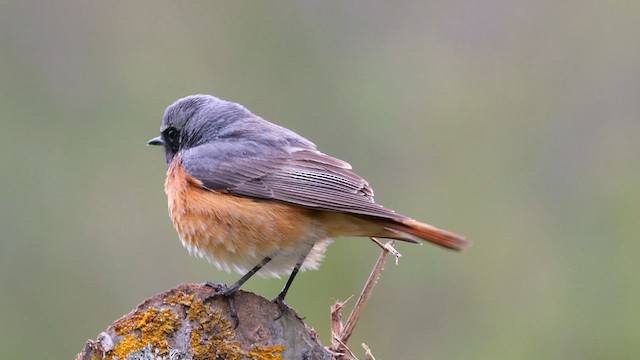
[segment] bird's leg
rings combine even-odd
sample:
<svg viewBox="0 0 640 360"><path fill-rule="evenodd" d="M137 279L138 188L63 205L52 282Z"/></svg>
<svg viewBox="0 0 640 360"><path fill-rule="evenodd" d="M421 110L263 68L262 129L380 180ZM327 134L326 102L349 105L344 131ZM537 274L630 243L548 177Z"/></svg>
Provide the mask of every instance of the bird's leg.
<svg viewBox="0 0 640 360"><path fill-rule="evenodd" d="M220 284L216 284L208 282L204 284L213 288L217 291L212 297L215 298L222 296L228 297L233 295L244 283L269 262L273 259L267 255L261 262L240 278L240 279L230 286L222 283Z"/></svg>
<svg viewBox="0 0 640 360"><path fill-rule="evenodd" d="M280 293L272 301L277 304L280 308L280 312L274 320L280 319L287 311L288 307L284 301L284 299L290 287L300 268L304 262L309 252L306 252L300 259L296 264L293 269L284 287Z"/></svg>
<svg viewBox="0 0 640 360"><path fill-rule="evenodd" d="M276 320L280 319L288 310L288 305L284 301L284 299L292 282L299 270L299 266L297 263L288 279L286 284L282 290L272 301L277 304L281 312L273 319Z"/></svg>
<svg viewBox="0 0 640 360"><path fill-rule="evenodd" d="M261 262L240 278L240 279L230 286L223 283L217 284L209 282L203 284L212 288L216 291L214 294L203 299L204 302L210 299L215 299L220 297L224 297L228 300L230 311L230 315L234 322L234 330L239 325L239 320L234 298L235 292L250 278L263 267L272 260L272 257L266 256Z"/></svg>

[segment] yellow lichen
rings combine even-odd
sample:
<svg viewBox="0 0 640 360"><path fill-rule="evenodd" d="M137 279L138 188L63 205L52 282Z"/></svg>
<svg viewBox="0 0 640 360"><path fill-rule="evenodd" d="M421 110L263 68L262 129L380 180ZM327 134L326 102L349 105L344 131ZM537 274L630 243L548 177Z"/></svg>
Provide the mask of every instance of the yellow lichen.
<svg viewBox="0 0 640 360"><path fill-rule="evenodd" d="M284 345L277 345L275 346L270 346L262 348L258 347L248 351L245 355L256 360L282 360L282 354L273 354L278 352L284 352Z"/></svg>
<svg viewBox="0 0 640 360"><path fill-rule="evenodd" d="M178 304L189 307L192 304L194 296L193 294L189 295L185 294L182 290L177 290L175 294L164 299L164 303L172 305L176 305Z"/></svg>
<svg viewBox="0 0 640 360"><path fill-rule="evenodd" d="M284 346L280 345L265 347L255 347L248 351L244 351L241 347L239 341L234 341L235 333L233 328L229 322L221 316L220 312L211 310L210 307L203 305L202 301L194 301L187 312L187 320L198 323L194 327L191 333L190 343L192 352L192 356L194 360L217 358L233 360L238 360L244 357L248 357L258 360L281 360L281 354L273 354L284 350Z"/></svg>
<svg viewBox="0 0 640 360"><path fill-rule="evenodd" d="M240 360L244 354L239 343L230 339L219 333L204 333L194 330L191 334L191 346L192 356L194 360L217 359Z"/></svg>
<svg viewBox="0 0 640 360"><path fill-rule="evenodd" d="M204 306L201 300L193 302L187 313L187 320L195 322L199 325L192 330L190 344L191 344L192 356L194 360L214 358L220 358L233 360L240 359L244 355L239 343L232 340L235 335L233 328L221 315L218 311L211 311L210 307Z"/></svg>
<svg viewBox="0 0 640 360"><path fill-rule="evenodd" d="M247 351L243 350L239 342L235 340L235 332L233 327L219 312L206 305L200 300L193 301L194 296L185 294L179 289L175 294L165 299L165 304L186 306L186 320L191 323L190 341L191 355L194 360L217 359L239 360L243 358L249 358L257 360L282 360L283 345L268 346L262 347L256 346ZM167 337L174 335L178 328L182 325L179 316L174 315L170 309L162 309L158 310L153 307L149 307L117 322L113 327L116 335L123 336L107 355L107 359L124 359L133 352L144 348L150 345L158 355L168 355L168 346Z"/></svg>
<svg viewBox="0 0 640 360"><path fill-rule="evenodd" d="M108 354L107 359L117 358L119 359L123 359L129 354L144 347L145 345L138 337L138 336L132 333L127 335L119 341L112 351Z"/></svg>
<svg viewBox="0 0 640 360"><path fill-rule="evenodd" d="M117 335L126 335L118 343L110 353L110 358L116 356L120 359L124 359L129 353L140 349L150 344L160 355L164 355L168 353L168 343L166 338L174 333L180 325L180 320L168 309L163 309L159 311L150 306L146 311L135 314L119 323L115 324L114 329Z"/></svg>

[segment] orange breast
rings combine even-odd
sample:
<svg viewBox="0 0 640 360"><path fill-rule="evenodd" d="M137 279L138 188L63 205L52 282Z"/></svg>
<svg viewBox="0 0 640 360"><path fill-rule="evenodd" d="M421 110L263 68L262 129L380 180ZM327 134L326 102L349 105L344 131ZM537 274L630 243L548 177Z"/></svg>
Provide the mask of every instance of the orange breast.
<svg viewBox="0 0 640 360"><path fill-rule="evenodd" d="M208 259L223 269L244 271L252 267L265 257L288 251L294 257L297 252L291 249L311 247L317 242L328 237L324 228L318 221L317 211L275 202L256 200L208 190L202 187L198 180L192 177L183 170L178 157L168 167L165 191L168 197L169 212L173 223L183 243L191 253Z"/></svg>

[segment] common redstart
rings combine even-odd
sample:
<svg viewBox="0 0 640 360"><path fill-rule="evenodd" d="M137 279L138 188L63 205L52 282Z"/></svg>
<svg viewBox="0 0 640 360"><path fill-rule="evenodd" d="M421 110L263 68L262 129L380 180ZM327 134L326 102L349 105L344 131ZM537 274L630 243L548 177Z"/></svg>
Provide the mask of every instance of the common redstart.
<svg viewBox="0 0 640 360"><path fill-rule="evenodd" d="M165 110L160 130L161 135L148 141L150 145L164 145L168 170L165 185L170 217L184 246L193 254L208 260L219 268L245 274L232 286L209 284L217 289L217 296L232 297L236 290L254 274L277 277L283 274L290 274L287 283L274 300L281 309L280 316L286 312L285 296L298 271L317 268L332 238L340 236L357 236L395 239L415 243L427 241L446 248L460 251L471 244L464 237L420 222L375 203L372 190L366 180L354 173L348 163L320 152L312 142L292 131L260 118L241 105L208 95L193 95L177 100ZM238 317L233 307L231 315Z"/></svg>

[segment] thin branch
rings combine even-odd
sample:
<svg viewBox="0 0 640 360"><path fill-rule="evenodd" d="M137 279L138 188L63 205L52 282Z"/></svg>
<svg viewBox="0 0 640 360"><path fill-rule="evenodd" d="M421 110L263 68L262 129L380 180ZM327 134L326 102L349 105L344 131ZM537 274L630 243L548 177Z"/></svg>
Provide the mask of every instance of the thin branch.
<svg viewBox="0 0 640 360"><path fill-rule="evenodd" d="M364 343L361 344L365 351L366 360L376 360L371 351L369 347Z"/></svg>
<svg viewBox="0 0 640 360"><path fill-rule="evenodd" d="M341 342L346 343L350 337L362 313L367 302L372 295L372 291L380 276L388 254L391 252L388 247L391 247L395 253L399 254L393 247L395 240L391 240L384 246L382 246L382 251L377 260L368 279L367 280L363 289L355 304L353 309L346 322L340 337ZM381 243L372 237L376 243Z"/></svg>
<svg viewBox="0 0 640 360"><path fill-rule="evenodd" d="M362 313L367 302L372 295L372 291L380 276L386 261L386 257L390 252L396 259L396 264L401 255L393 246L396 240L392 240L384 244L379 241L374 237L370 239L380 246L382 250L362 290L346 322L343 327L341 320L341 311L346 302L337 302L331 309L331 313L332 345L329 350L336 354L338 359L355 359L355 357L346 344L352 333ZM367 358L374 359L369 350L367 348Z"/></svg>

